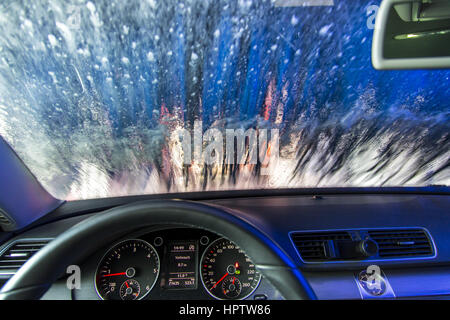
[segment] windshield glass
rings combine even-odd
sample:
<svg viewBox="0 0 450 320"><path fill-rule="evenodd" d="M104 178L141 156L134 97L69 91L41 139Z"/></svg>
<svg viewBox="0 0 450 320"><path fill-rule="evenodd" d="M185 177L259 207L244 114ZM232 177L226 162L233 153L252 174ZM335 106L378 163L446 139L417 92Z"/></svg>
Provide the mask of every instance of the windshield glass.
<svg viewBox="0 0 450 320"><path fill-rule="evenodd" d="M449 152L450 71L375 71L371 64L371 46L374 23L379 1L334 0L132 0L86 1L82 0L8 1L0 3L0 135L8 142L47 190L57 198L69 200L127 195L210 190L277 188L286 187L417 186L450 183Z"/></svg>

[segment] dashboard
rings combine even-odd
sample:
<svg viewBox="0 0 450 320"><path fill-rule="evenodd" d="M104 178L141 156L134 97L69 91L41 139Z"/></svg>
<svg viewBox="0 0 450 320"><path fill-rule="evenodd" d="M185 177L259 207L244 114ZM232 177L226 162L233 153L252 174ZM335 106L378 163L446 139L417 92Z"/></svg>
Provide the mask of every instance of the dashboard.
<svg viewBox="0 0 450 320"><path fill-rule="evenodd" d="M419 298L450 299L450 220L448 214L450 199L447 195L393 194L369 194L337 195L331 194L318 197L307 195L220 198L194 201L218 208L232 221L243 221L265 236L275 248L291 259L293 268L300 271L308 282L318 299L368 299L389 298L414 299ZM87 243L103 242L102 246L79 261L74 261L81 269L81 285L79 290L66 290L66 275L62 274L42 299L124 300L167 299L252 299L285 299L280 293L283 283L267 279L268 263L264 252L253 251L238 236L224 238L214 227L207 230L193 226L166 224L152 225L147 223L140 227L105 242L100 238L87 239ZM66 231L109 208L126 204L128 200L124 198L66 203L44 222L10 238L0 246L0 278L7 279L10 275L2 274L2 261L16 244L44 242L42 246ZM376 253L366 257L352 255L351 250L340 256L329 248L340 248L355 244L367 243L368 238L376 242ZM370 293L364 285L365 271L372 266L378 266L383 283L383 293ZM318 243L324 256L314 256L316 247Z"/></svg>
<svg viewBox="0 0 450 320"><path fill-rule="evenodd" d="M131 234L112 243L92 256L82 265L81 269L87 271L83 278L84 291L76 292L74 299L132 300L159 299L214 299L218 300L263 299L280 299L281 295L264 279L244 250L231 241L211 232L201 229L167 226L162 228L146 230Z"/></svg>

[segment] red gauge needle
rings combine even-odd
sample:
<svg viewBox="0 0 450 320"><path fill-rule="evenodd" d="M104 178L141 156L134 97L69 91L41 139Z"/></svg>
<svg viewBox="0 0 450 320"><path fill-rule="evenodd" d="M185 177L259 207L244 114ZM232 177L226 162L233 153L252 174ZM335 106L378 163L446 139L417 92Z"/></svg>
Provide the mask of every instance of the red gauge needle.
<svg viewBox="0 0 450 320"><path fill-rule="evenodd" d="M120 272L122 273L118 273L110 274L102 275L102 277L108 277L113 276L126 275L126 272Z"/></svg>
<svg viewBox="0 0 450 320"><path fill-rule="evenodd" d="M126 281L125 283L127 288L129 288L128 282Z"/></svg>
<svg viewBox="0 0 450 320"><path fill-rule="evenodd" d="M236 278L234 276L233 279L232 283L234 286L235 280Z"/></svg>
<svg viewBox="0 0 450 320"><path fill-rule="evenodd" d="M219 279L210 290L210 291L214 289L225 277L229 275L228 271L224 276L221 276L223 277Z"/></svg>

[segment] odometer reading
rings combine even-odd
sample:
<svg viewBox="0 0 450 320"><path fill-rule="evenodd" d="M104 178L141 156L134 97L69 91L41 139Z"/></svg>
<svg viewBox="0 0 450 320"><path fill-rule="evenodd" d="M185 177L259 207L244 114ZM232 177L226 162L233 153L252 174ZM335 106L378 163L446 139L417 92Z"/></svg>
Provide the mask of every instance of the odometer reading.
<svg viewBox="0 0 450 320"><path fill-rule="evenodd" d="M197 287L198 262L197 245L196 241L177 241L169 243L167 257L168 262L167 267L168 278L166 288L169 289L196 289Z"/></svg>
<svg viewBox="0 0 450 320"><path fill-rule="evenodd" d="M259 284L261 277L260 273L256 270L255 266L240 248L230 241L222 238L213 242L204 252L201 262L201 277L203 285L210 295L217 299L244 299L254 292Z"/></svg>
<svg viewBox="0 0 450 320"><path fill-rule="evenodd" d="M97 291L101 298L107 300L138 300L143 298L150 292L157 280L160 268L160 263L158 255L154 248L148 243L142 240L127 240L116 245L107 252L97 269L95 282Z"/></svg>

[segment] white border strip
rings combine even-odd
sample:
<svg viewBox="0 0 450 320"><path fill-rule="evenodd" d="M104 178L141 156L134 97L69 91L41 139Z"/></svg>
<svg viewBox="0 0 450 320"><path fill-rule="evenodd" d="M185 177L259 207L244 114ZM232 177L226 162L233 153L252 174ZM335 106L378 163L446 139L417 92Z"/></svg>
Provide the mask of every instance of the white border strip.
<svg viewBox="0 0 450 320"><path fill-rule="evenodd" d="M275 4L274 2L275 7L307 7L326 6L334 6L334 0L275 0Z"/></svg>

